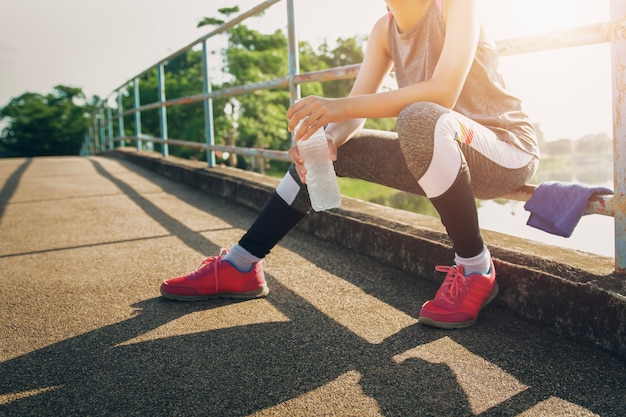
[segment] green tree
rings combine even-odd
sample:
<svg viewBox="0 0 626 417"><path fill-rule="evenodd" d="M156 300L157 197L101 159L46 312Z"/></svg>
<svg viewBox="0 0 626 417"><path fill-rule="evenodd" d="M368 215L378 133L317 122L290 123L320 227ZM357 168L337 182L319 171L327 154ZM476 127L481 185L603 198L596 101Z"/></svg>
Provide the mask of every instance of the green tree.
<svg viewBox="0 0 626 417"><path fill-rule="evenodd" d="M299 53L300 73L307 73L330 68L323 58L313 48L308 42L299 42ZM301 84L301 94L303 98L310 95L325 96L324 85L328 83L314 82Z"/></svg>
<svg viewBox="0 0 626 417"><path fill-rule="evenodd" d="M331 68L348 65L359 64L363 61L363 52L362 45L366 38L361 36L347 38L338 38L333 48L325 41L319 48L319 58L327 68ZM353 78L344 80L336 80L327 82L323 84L323 90L324 96L336 98L348 96L354 82Z"/></svg>
<svg viewBox="0 0 626 417"><path fill-rule="evenodd" d="M230 84L235 85L244 85L272 80L288 73L287 40L280 30L270 34L262 34L243 25L239 25L230 31L229 38L229 47L226 52L227 71L233 78ZM236 97L239 111L237 122L238 126L238 135L237 142L238 146L284 149L289 146L289 137L286 127L286 112L289 105L289 93L283 89L262 90Z"/></svg>
<svg viewBox="0 0 626 417"><path fill-rule="evenodd" d="M210 26L217 26L221 25L226 22L220 18L212 17L204 17L197 25L197 27ZM218 9L219 13L225 15L223 16L229 17L231 14L238 13L240 10L239 6L234 6L232 7L226 7Z"/></svg>
<svg viewBox="0 0 626 417"><path fill-rule="evenodd" d="M89 122L89 117L93 109L93 101L88 103L82 90L78 88L61 85L57 85L52 93L45 95L27 92L13 99L0 110L0 120L6 120L7 125L0 134L0 143L5 150L14 155L23 156L75 155L79 153Z"/></svg>

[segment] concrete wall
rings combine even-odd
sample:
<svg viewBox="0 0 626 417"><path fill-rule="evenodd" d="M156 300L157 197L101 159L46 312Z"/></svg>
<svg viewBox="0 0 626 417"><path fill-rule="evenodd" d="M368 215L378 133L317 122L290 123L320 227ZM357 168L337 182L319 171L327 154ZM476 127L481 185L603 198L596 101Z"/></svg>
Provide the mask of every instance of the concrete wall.
<svg viewBox="0 0 626 417"><path fill-rule="evenodd" d="M593 343L626 358L626 277L614 273L614 259L546 245L494 232L484 231L482 235L494 258L500 291L494 303L520 317L571 338ZM298 225L300 229L396 267L414 273L421 278L440 282L441 278L433 274L435 264L451 264L452 254L451 244L438 219L381 206L344 197L343 207L327 212L310 214ZM278 183L276 179L233 168L207 168L206 163L183 160L174 157L164 158L157 153L141 152L128 148L119 148L104 155L130 161L172 179L255 210L259 211Z"/></svg>

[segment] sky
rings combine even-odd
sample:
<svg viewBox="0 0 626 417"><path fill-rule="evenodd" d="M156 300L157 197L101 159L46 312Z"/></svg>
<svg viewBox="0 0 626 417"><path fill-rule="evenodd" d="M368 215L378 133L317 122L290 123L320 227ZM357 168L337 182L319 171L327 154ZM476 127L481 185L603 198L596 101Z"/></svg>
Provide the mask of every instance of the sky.
<svg viewBox="0 0 626 417"><path fill-rule="evenodd" d="M149 0L0 0L0 108L24 92L48 94L59 84L81 87L88 97L95 95L106 97L115 89L164 58L209 32L208 28L197 28L197 23L205 16L217 17L217 8L238 5L244 11L263 2L259 0L181 0L177 1ZM610 54L609 45L596 45L578 48L502 58L502 71L509 88L522 98L526 110L534 121L539 124L547 140L563 138L577 138L586 134L605 133L612 137ZM481 0L486 29L493 39L504 39L526 34L546 32L609 20L609 0ZM325 40L332 44L339 37L350 37L357 34L367 35L374 21L386 12L384 0L295 0L296 24L299 39L308 41L315 45ZM281 1L270 8L263 17L245 22L250 26L265 33L286 28L286 1Z"/></svg>

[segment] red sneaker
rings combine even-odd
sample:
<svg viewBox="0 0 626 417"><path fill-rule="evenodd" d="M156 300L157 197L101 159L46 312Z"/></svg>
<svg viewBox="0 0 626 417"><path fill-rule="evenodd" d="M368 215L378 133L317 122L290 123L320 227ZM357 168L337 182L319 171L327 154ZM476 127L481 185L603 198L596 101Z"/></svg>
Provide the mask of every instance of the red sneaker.
<svg viewBox="0 0 626 417"><path fill-rule="evenodd" d="M472 274L468 276L464 275L463 266L436 266L437 271L447 273L443 283L437 292L434 299L426 302L422 307L419 314L419 323L445 329L450 329L467 327L475 323L480 309L494 298L499 290L495 277L495 269L492 262L489 274Z"/></svg>
<svg viewBox="0 0 626 417"><path fill-rule="evenodd" d="M163 282L160 288L161 295L166 298L182 301L193 301L217 298L242 298L246 299L264 297L269 293L261 263L257 262L249 272L241 272L228 262L221 260L228 251L222 248L217 256L209 257L204 260L198 270L188 275L167 280Z"/></svg>

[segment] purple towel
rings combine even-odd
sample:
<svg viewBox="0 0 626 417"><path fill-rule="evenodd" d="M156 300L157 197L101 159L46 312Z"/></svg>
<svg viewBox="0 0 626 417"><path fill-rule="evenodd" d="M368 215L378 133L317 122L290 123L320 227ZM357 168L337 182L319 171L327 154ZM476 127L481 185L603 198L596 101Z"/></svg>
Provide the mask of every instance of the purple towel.
<svg viewBox="0 0 626 417"><path fill-rule="evenodd" d="M589 199L595 194L613 194L613 190L603 187L591 187L584 184L549 181L541 184L537 187L532 196L525 204L524 208L531 213L526 225L540 229L549 233L565 237L570 237L575 227L583 215Z"/></svg>

